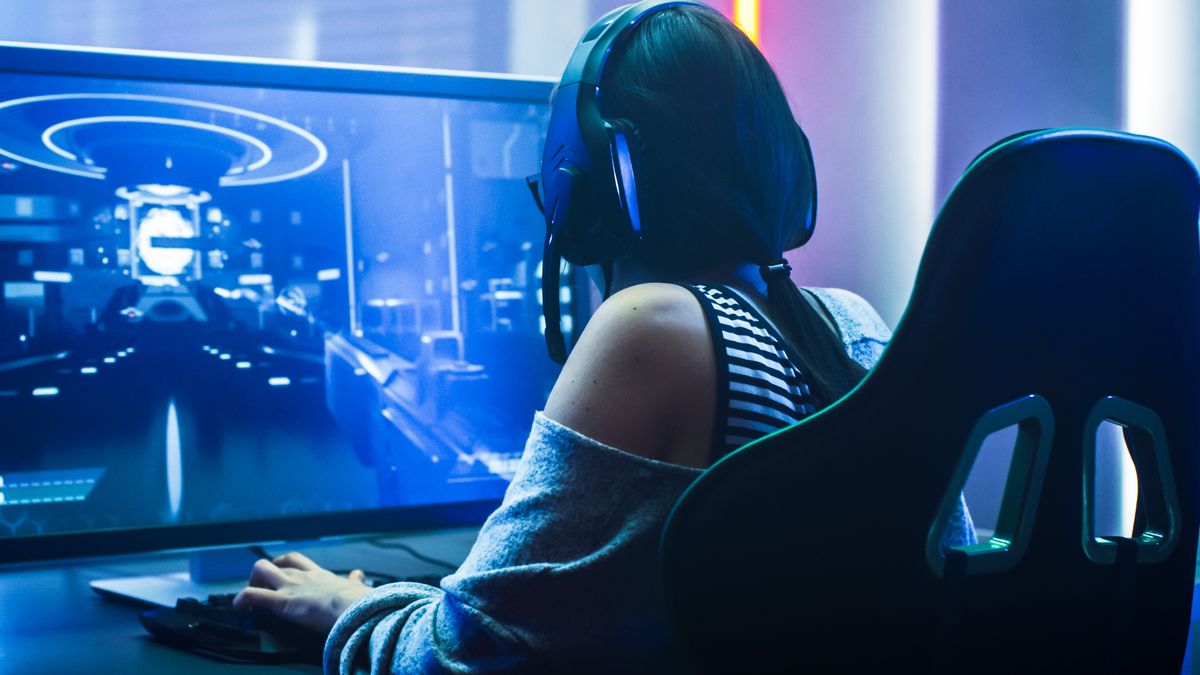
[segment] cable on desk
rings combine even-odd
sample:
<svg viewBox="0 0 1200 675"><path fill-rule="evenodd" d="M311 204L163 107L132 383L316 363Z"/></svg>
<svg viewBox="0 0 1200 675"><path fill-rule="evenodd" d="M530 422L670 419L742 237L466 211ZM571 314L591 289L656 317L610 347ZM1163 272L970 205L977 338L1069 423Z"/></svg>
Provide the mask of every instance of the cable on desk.
<svg viewBox="0 0 1200 675"><path fill-rule="evenodd" d="M399 542L386 542L376 539L370 539L366 542L378 548L387 549L395 549L404 551L417 560L430 564L447 568L452 571L456 571L460 565L423 554L410 545Z"/></svg>
<svg viewBox="0 0 1200 675"><path fill-rule="evenodd" d="M448 561L426 555L422 553L410 545L399 542L387 542L376 539L367 539L367 543L377 548L402 550L415 559L429 564L445 568L453 572L457 570L459 565ZM247 546L249 551L260 558L273 561L274 557L260 545ZM369 573L375 576L384 577L393 576L374 573Z"/></svg>

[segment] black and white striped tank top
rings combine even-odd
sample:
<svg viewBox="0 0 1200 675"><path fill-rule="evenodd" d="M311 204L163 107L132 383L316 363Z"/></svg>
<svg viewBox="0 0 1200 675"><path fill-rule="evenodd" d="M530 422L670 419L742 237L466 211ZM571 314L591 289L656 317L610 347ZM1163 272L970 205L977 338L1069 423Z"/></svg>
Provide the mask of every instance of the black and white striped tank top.
<svg viewBox="0 0 1200 675"><path fill-rule="evenodd" d="M803 367L771 323L735 291L727 286L694 284L687 286L701 302L713 337L716 360L718 402L714 420L713 461L751 441L799 421L817 409L809 386L805 381Z"/></svg>

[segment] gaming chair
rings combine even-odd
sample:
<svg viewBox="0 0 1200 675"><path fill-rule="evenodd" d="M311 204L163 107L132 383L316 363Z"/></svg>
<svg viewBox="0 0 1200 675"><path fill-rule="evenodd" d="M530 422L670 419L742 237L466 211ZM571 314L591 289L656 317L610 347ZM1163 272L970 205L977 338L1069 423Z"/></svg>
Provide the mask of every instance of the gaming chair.
<svg viewBox="0 0 1200 675"><path fill-rule="evenodd" d="M1191 162L1173 146L1154 138L1090 129L1055 129L1017 135L991 148L971 165L948 198L931 231L908 306L878 366L847 396L814 416L735 451L705 472L680 499L663 533L662 570L669 613L695 670L711 672L790 671L934 671L1175 672L1180 671L1189 627L1197 544L1197 485L1200 444L1200 181ZM941 550L937 536L987 434L1014 424L1019 431L994 539L966 549ZM1140 493L1133 538L1098 536L1093 517L1096 426L1106 419L1121 425L1138 473Z"/></svg>

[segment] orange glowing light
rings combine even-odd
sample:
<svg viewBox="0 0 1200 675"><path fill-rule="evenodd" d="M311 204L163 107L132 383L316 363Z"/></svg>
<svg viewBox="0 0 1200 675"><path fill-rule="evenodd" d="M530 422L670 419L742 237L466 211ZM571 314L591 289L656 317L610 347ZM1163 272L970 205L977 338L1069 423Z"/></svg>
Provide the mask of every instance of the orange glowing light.
<svg viewBox="0 0 1200 675"><path fill-rule="evenodd" d="M734 0L733 7L733 16L735 24L756 44L758 43L759 13L759 4L758 0Z"/></svg>

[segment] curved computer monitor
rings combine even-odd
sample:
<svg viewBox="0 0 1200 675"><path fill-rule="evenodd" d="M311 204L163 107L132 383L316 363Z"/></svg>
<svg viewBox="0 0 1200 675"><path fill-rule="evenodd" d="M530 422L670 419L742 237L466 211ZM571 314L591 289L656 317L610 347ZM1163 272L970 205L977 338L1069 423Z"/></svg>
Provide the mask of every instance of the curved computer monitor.
<svg viewBox="0 0 1200 675"><path fill-rule="evenodd" d="M480 522L498 502L515 470L534 411L542 405L557 373L543 346L539 288L542 224L523 179L537 170L553 81L535 78L0 43L0 562L354 534Z"/></svg>

